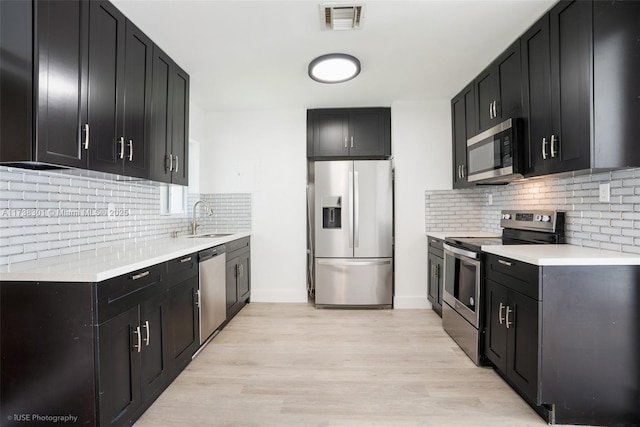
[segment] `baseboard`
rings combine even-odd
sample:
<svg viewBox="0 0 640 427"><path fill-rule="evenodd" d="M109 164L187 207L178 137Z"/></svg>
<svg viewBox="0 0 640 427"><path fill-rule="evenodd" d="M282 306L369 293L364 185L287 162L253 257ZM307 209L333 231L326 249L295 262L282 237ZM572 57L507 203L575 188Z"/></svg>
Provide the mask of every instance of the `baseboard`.
<svg viewBox="0 0 640 427"><path fill-rule="evenodd" d="M394 296L394 309L430 309L431 305L429 302L427 297L417 296Z"/></svg>
<svg viewBox="0 0 640 427"><path fill-rule="evenodd" d="M293 291L281 290L267 290L263 291L252 289L251 292L250 302L257 302L280 303L306 303L308 300L306 290L297 290Z"/></svg>

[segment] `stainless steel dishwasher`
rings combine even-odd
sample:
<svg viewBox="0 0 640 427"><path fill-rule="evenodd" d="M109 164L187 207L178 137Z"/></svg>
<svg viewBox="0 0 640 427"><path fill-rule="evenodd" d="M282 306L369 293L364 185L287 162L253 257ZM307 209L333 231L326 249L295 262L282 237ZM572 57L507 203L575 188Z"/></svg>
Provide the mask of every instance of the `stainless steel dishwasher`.
<svg viewBox="0 0 640 427"><path fill-rule="evenodd" d="M198 297L200 329L200 345L203 345L213 334L216 330L226 319L226 257L225 253L226 249L224 245L221 245L199 252L198 256L199 264L199 286Z"/></svg>

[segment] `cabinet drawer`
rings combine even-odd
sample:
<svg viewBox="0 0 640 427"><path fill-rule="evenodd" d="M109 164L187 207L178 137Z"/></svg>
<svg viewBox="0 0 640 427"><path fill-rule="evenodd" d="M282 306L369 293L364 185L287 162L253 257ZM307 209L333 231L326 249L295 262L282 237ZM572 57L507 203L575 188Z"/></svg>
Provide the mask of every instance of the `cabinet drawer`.
<svg viewBox="0 0 640 427"><path fill-rule="evenodd" d="M485 277L501 284L506 287L514 290L537 300L540 300L539 283L539 267L534 265L511 259L490 254L487 254L485 260Z"/></svg>
<svg viewBox="0 0 640 427"><path fill-rule="evenodd" d="M428 239L428 251L441 257L443 257L443 240L429 236Z"/></svg>
<svg viewBox="0 0 640 427"><path fill-rule="evenodd" d="M166 263L162 263L139 270L101 282L97 284L97 311L99 324L126 310L131 307L136 305L141 301L165 290L166 286Z"/></svg>
<svg viewBox="0 0 640 427"><path fill-rule="evenodd" d="M230 254L235 251L241 249L248 248L250 244L250 237L246 237L244 238L243 238L226 243L225 246L226 246L227 258L229 258Z"/></svg>
<svg viewBox="0 0 640 427"><path fill-rule="evenodd" d="M168 261L168 280L173 284L181 282L198 274L198 253L193 253L188 255L187 255Z"/></svg>

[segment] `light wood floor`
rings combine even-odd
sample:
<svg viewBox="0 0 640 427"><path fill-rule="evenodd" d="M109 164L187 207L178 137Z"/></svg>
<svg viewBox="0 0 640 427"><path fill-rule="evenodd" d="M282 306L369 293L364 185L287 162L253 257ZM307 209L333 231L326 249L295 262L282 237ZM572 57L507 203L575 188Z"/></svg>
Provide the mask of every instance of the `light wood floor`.
<svg viewBox="0 0 640 427"><path fill-rule="evenodd" d="M440 318L430 310L317 310L312 305L251 303L243 309L168 388L135 425L139 427L182 426L519 426L545 426L545 422L491 369L476 367L442 329Z"/></svg>

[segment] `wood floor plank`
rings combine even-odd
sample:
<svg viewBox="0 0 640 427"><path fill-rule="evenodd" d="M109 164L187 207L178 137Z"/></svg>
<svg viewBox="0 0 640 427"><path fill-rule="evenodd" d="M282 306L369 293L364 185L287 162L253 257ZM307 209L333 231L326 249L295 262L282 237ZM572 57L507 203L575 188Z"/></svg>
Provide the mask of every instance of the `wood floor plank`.
<svg viewBox="0 0 640 427"><path fill-rule="evenodd" d="M136 423L136 427L209 426L465 426L545 426L544 422L492 369L476 367L443 330L440 318L430 310L319 310L308 304L277 304L251 303L245 307L184 371Z"/></svg>

